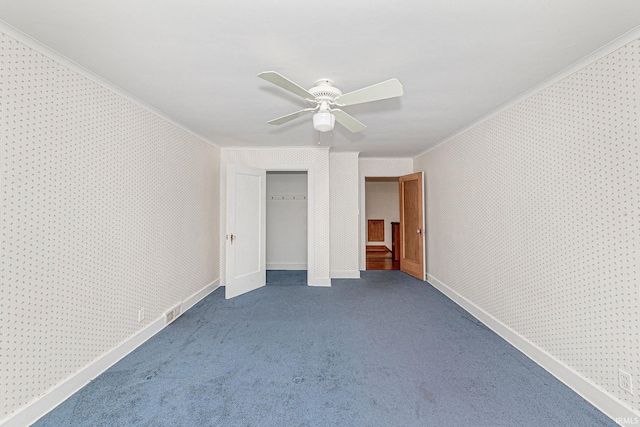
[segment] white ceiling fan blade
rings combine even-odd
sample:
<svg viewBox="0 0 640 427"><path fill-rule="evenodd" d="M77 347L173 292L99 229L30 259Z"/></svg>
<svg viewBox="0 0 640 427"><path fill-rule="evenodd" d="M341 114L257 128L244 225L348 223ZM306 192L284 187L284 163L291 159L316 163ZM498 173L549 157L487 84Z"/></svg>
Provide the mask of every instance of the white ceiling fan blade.
<svg viewBox="0 0 640 427"><path fill-rule="evenodd" d="M284 116L269 121L266 123L273 125L280 125L292 120L296 118L310 113L316 110L316 108L309 108L302 110L292 113L288 115Z"/></svg>
<svg viewBox="0 0 640 427"><path fill-rule="evenodd" d="M339 109L332 109L331 112L335 117L338 122L346 128L353 133L359 132L365 129L366 126L350 115L343 111Z"/></svg>
<svg viewBox="0 0 640 427"><path fill-rule="evenodd" d="M303 88L281 75L276 72L272 71L266 71L257 75L261 78L303 98L312 100L316 98L313 95Z"/></svg>
<svg viewBox="0 0 640 427"><path fill-rule="evenodd" d="M344 94L339 97L336 102L339 106L348 105L352 105L402 96L403 94L403 87L398 80L394 78L377 84Z"/></svg>

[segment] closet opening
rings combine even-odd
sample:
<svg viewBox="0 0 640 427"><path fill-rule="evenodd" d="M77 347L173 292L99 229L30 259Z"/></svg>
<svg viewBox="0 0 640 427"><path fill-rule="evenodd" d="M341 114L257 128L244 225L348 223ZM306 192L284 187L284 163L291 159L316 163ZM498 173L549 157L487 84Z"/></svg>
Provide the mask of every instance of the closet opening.
<svg viewBox="0 0 640 427"><path fill-rule="evenodd" d="M266 285L307 285L308 235L308 171L266 171Z"/></svg>

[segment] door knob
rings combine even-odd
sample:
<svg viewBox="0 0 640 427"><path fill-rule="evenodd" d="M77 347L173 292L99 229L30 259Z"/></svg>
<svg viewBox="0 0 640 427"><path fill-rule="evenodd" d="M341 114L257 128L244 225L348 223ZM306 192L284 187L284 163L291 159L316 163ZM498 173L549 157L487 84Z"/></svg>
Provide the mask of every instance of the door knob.
<svg viewBox="0 0 640 427"><path fill-rule="evenodd" d="M233 245L234 238L237 236L234 236L233 232L230 236L231 245L232 243Z"/></svg>
<svg viewBox="0 0 640 427"><path fill-rule="evenodd" d="M417 229L417 234L421 234L421 229Z"/></svg>

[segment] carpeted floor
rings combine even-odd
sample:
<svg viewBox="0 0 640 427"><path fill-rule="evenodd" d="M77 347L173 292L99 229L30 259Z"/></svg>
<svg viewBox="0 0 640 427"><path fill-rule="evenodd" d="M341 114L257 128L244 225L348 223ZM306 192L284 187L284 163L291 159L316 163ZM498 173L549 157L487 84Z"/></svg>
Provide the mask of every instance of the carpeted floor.
<svg viewBox="0 0 640 427"><path fill-rule="evenodd" d="M307 270L266 270L266 285L307 285Z"/></svg>
<svg viewBox="0 0 640 427"><path fill-rule="evenodd" d="M396 271L365 271L362 280L334 280L331 288L296 286L267 286L228 301L220 288L127 357L100 376L38 422L37 426L462 426L614 426L615 423L429 285Z"/></svg>

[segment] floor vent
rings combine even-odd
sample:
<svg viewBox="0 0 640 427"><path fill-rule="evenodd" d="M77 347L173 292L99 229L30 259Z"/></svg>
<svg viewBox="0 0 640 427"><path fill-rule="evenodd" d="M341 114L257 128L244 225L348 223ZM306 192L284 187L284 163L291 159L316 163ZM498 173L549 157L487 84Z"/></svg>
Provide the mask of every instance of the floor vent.
<svg viewBox="0 0 640 427"><path fill-rule="evenodd" d="M181 312L181 304L177 305L177 306L170 310L165 313L165 324L168 324L175 320L176 318L180 316Z"/></svg>

